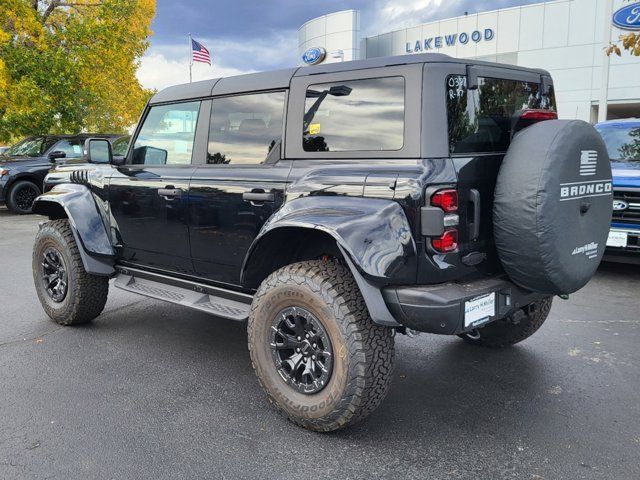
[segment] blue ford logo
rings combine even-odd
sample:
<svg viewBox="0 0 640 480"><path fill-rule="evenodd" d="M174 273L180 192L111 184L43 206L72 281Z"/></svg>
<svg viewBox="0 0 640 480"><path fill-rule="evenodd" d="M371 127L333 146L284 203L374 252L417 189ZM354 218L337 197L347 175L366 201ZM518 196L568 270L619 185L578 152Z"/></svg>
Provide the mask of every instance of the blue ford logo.
<svg viewBox="0 0 640 480"><path fill-rule="evenodd" d="M613 203L613 210L616 211L622 211L627 209L629 205L627 201L621 200L614 200Z"/></svg>
<svg viewBox="0 0 640 480"><path fill-rule="evenodd" d="M640 30L640 3L635 3L619 9L613 15L613 24L621 29L632 30Z"/></svg>
<svg viewBox="0 0 640 480"><path fill-rule="evenodd" d="M325 59L326 55L326 50L321 47L312 47L305 51L302 57L303 62L309 65L313 65L317 64L321 62Z"/></svg>

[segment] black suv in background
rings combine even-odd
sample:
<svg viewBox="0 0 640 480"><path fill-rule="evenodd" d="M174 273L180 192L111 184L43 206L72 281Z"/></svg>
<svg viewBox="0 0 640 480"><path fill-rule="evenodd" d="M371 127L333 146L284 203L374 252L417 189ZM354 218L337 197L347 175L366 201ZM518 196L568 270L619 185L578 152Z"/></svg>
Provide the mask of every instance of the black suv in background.
<svg viewBox="0 0 640 480"><path fill-rule="evenodd" d="M87 138L103 138L113 142L122 136L113 134L83 134L79 135L49 135L29 137L16 144L0 155L0 205L5 203L11 212L21 214L31 213L33 200L42 192L43 181L52 166L61 163L81 163L86 162L84 148L84 144ZM127 143L119 147L126 149Z"/></svg>
<svg viewBox="0 0 640 480"><path fill-rule="evenodd" d="M394 335L412 330L458 336L470 344L487 347L509 346L532 336L547 318L554 295L565 295L583 287L596 271L606 244L612 207L610 163L601 136L586 122L557 120L552 80L546 71L426 54L320 65L199 82L167 88L150 99L124 158L113 154L109 141L88 139L88 158L106 165L68 173L67 179L52 186L47 177L44 193L35 201L34 212L48 217L35 238L32 268L37 295L46 313L62 326L90 322L103 311L112 277L116 287L236 321L247 321L249 351L254 370L272 405L295 423L317 431L337 430L365 418L381 403L391 382L394 359Z"/></svg>

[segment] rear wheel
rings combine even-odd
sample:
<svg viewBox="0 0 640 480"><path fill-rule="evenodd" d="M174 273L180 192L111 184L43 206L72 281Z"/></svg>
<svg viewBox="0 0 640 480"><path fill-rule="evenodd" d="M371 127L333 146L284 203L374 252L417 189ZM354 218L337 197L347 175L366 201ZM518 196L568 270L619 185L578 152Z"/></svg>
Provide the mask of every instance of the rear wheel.
<svg viewBox="0 0 640 480"><path fill-rule="evenodd" d="M541 300L533 304L528 307L529 313L522 318L517 324L507 320L500 320L490 323L483 327L461 335L459 336L468 343L491 348L501 348L518 343L526 339L535 333L542 325L548 316L552 303L552 296Z"/></svg>
<svg viewBox="0 0 640 480"><path fill-rule="evenodd" d="M33 203L37 196L41 194L40 190L36 184L27 180L23 180L15 183L10 189L7 196L7 206L11 212L18 214L31 214Z"/></svg>
<svg viewBox="0 0 640 480"><path fill-rule="evenodd" d="M108 292L108 278L89 274L85 270L68 219L50 221L43 225L36 236L32 259L32 269L36 291L43 308L50 318L60 325L75 325L88 323L101 313L106 303Z"/></svg>
<svg viewBox="0 0 640 480"><path fill-rule="evenodd" d="M363 299L349 270L336 262L308 261L287 266L273 273L263 282L254 298L248 324L249 349L254 370L271 403L284 415L296 424L317 431L332 431L352 424L368 416L381 403L389 388L394 358L393 330L373 324L370 318Z"/></svg>

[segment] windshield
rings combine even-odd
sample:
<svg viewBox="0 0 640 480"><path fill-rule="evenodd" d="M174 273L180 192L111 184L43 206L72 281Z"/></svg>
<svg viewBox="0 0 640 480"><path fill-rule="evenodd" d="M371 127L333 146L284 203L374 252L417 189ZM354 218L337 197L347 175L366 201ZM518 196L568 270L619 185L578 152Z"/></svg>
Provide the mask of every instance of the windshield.
<svg viewBox="0 0 640 480"><path fill-rule="evenodd" d="M604 139L611 161L620 162L636 162L640 163L640 123L631 125L617 124L613 124L597 125L596 128Z"/></svg>
<svg viewBox="0 0 640 480"><path fill-rule="evenodd" d="M36 157L41 156L56 142L55 138L41 137L31 137L33 138L28 138L16 144L7 150L3 155L14 156L23 156Z"/></svg>

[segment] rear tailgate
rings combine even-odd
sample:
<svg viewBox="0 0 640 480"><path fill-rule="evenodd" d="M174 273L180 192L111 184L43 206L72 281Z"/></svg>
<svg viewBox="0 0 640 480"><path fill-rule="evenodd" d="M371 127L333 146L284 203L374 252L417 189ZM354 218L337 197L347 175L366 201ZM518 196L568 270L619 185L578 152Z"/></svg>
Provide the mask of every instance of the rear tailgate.
<svg viewBox="0 0 640 480"><path fill-rule="evenodd" d="M459 245L458 250L462 263L486 273L501 272L501 268L494 245L492 215L494 191L499 170L505 154L509 146L518 115L522 110L533 109L555 110L555 101L550 77L533 71L485 66L467 66L462 72L453 70L446 78L446 103L449 153L458 176L459 214L460 220L458 230Z"/></svg>

